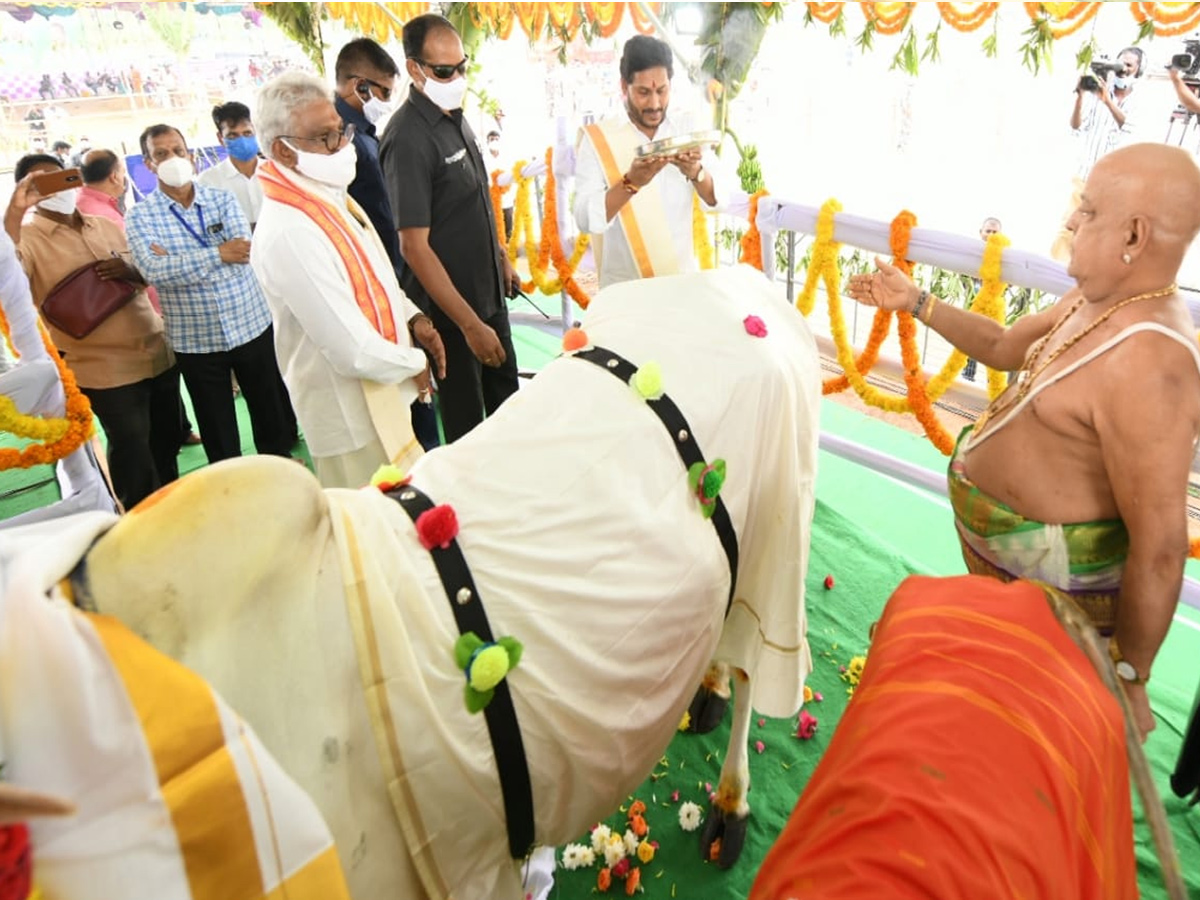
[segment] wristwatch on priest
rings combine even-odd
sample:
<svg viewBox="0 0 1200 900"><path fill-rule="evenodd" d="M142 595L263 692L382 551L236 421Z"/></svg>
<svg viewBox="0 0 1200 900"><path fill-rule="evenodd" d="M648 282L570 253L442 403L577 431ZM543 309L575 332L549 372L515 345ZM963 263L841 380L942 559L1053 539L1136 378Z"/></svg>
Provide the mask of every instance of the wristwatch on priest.
<svg viewBox="0 0 1200 900"><path fill-rule="evenodd" d="M689 179L694 184L699 184L703 182L707 174L706 170L700 165L695 176Z"/></svg>
<svg viewBox="0 0 1200 900"><path fill-rule="evenodd" d="M1143 676L1134 665L1124 658L1118 644L1115 635L1109 640L1109 652L1117 674L1123 681L1133 684L1145 684L1149 679L1149 673Z"/></svg>

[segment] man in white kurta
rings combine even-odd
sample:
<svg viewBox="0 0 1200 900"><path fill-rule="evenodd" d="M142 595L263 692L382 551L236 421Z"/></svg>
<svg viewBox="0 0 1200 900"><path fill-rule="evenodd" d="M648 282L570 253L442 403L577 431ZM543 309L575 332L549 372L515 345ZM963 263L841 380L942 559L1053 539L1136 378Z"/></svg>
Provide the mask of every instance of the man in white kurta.
<svg viewBox="0 0 1200 900"><path fill-rule="evenodd" d="M708 210L720 202L712 154L693 150L670 157L637 158L634 151L640 145L694 131L683 116L669 116L670 85L673 69L671 51L663 41L639 35L626 42L621 62L621 87L625 103L623 111L581 130L576 157L574 213L579 230L592 234L601 288L634 279L692 272L698 270L693 233L693 214L697 199Z"/></svg>
<svg viewBox="0 0 1200 900"><path fill-rule="evenodd" d="M275 324L277 354L320 481L325 487L357 487L365 484L380 465L391 463L406 467L421 454L412 432L409 404L429 395L426 358L413 336L437 357L442 347L435 328L400 289L385 250L366 216L345 191L355 172L355 146L340 132L342 124L323 84L309 76L291 72L266 87L260 95L259 128L269 160L258 167L266 196L253 243L251 261L269 302Z"/></svg>

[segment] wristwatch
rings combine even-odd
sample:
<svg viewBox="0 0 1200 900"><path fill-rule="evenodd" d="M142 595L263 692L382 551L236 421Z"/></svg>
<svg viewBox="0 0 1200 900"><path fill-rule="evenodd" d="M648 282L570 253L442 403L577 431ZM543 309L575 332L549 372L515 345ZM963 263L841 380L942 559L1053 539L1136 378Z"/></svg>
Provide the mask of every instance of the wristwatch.
<svg viewBox="0 0 1200 900"><path fill-rule="evenodd" d="M698 184L704 181L707 174L702 165L697 171L695 177L688 179L694 184Z"/></svg>
<svg viewBox="0 0 1200 900"><path fill-rule="evenodd" d="M1114 635L1109 642L1109 650L1117 676L1127 683L1138 685L1145 684L1149 679L1149 674L1143 677L1138 671L1134 665L1124 658Z"/></svg>

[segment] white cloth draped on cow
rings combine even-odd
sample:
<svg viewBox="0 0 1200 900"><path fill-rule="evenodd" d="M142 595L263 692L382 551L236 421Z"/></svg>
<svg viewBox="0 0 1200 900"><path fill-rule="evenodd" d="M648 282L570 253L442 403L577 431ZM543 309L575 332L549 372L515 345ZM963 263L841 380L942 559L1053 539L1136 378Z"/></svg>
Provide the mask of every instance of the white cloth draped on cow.
<svg viewBox="0 0 1200 900"><path fill-rule="evenodd" d="M86 900L149 897L159 900L212 900L279 897L349 900L332 837L313 803L280 768L249 728L200 678L154 650L113 619L78 612L57 586L94 540L117 520L112 514L90 513L13 532L0 559L0 752L4 780L66 798L77 807L76 815L30 821L36 878L47 897Z"/></svg>
<svg viewBox="0 0 1200 900"><path fill-rule="evenodd" d="M435 501L454 507L460 524L459 540L496 636L516 636L526 651L509 678L533 781L537 840L559 845L614 809L651 770L672 736L706 666L714 656L750 673L759 711L780 717L796 713L811 664L805 636L804 586L814 495L820 378L818 352L803 320L758 272L740 269L621 284L601 293L584 322L590 340L638 364L658 363L664 389L684 414L707 460L725 459L728 476L721 491L741 545L737 593L727 620L729 565L711 523L702 517L672 437L635 391L589 361L557 359L490 419L461 440L424 457L413 470L413 481ZM457 631L443 587L407 516L393 501L369 491L327 491L367 696L388 786L425 889L433 899L520 896L517 872L508 857L502 799L485 720L463 707L463 677L451 658ZM755 338L742 323L749 314L761 318L769 334Z"/></svg>

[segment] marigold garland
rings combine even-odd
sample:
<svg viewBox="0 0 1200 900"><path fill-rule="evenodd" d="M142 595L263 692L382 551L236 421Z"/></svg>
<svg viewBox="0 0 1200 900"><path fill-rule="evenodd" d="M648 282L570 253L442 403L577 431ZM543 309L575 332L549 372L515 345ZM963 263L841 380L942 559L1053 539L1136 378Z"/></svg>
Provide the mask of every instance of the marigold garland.
<svg viewBox="0 0 1200 900"><path fill-rule="evenodd" d="M1130 6L1134 19L1139 25L1149 20L1154 23L1154 33L1156 37L1174 36L1186 33L1200 26L1200 3L1191 3L1132 2Z"/></svg>
<svg viewBox="0 0 1200 900"><path fill-rule="evenodd" d="M807 2L806 5L810 13L815 20L825 24L830 24L834 22L841 13L843 3L837 2Z"/></svg>
<svg viewBox="0 0 1200 900"><path fill-rule="evenodd" d="M865 17L869 22L873 22L877 33L885 35L898 34L908 22L916 3L909 2L859 2Z"/></svg>
<svg viewBox="0 0 1200 900"><path fill-rule="evenodd" d="M943 21L959 32L968 33L977 30L994 15L999 6L998 2L965 3L945 2L939 2L937 5ZM962 7L970 8L963 11Z"/></svg>
<svg viewBox="0 0 1200 900"><path fill-rule="evenodd" d="M762 271L763 267L762 238L757 225L757 217L759 202L762 197L768 195L768 191L761 189L750 196L748 213L749 227L740 240L740 249L739 262L749 264Z"/></svg>
<svg viewBox="0 0 1200 900"><path fill-rule="evenodd" d="M693 245L701 271L716 268L715 250L709 235L707 219L700 201L698 194L693 193L692 216Z"/></svg>
<svg viewBox="0 0 1200 900"><path fill-rule="evenodd" d="M87 397L79 390L74 374L65 363L46 330L39 321L39 331L47 351L57 367L65 396L65 417L61 420L40 420L34 417L21 416L17 426L31 430L37 426L27 426L23 420L34 422L66 422L66 426L60 437L46 443L34 443L22 449L0 448L0 471L15 468L27 468L37 465L49 465L77 450L91 435L94 427L91 407Z"/></svg>

